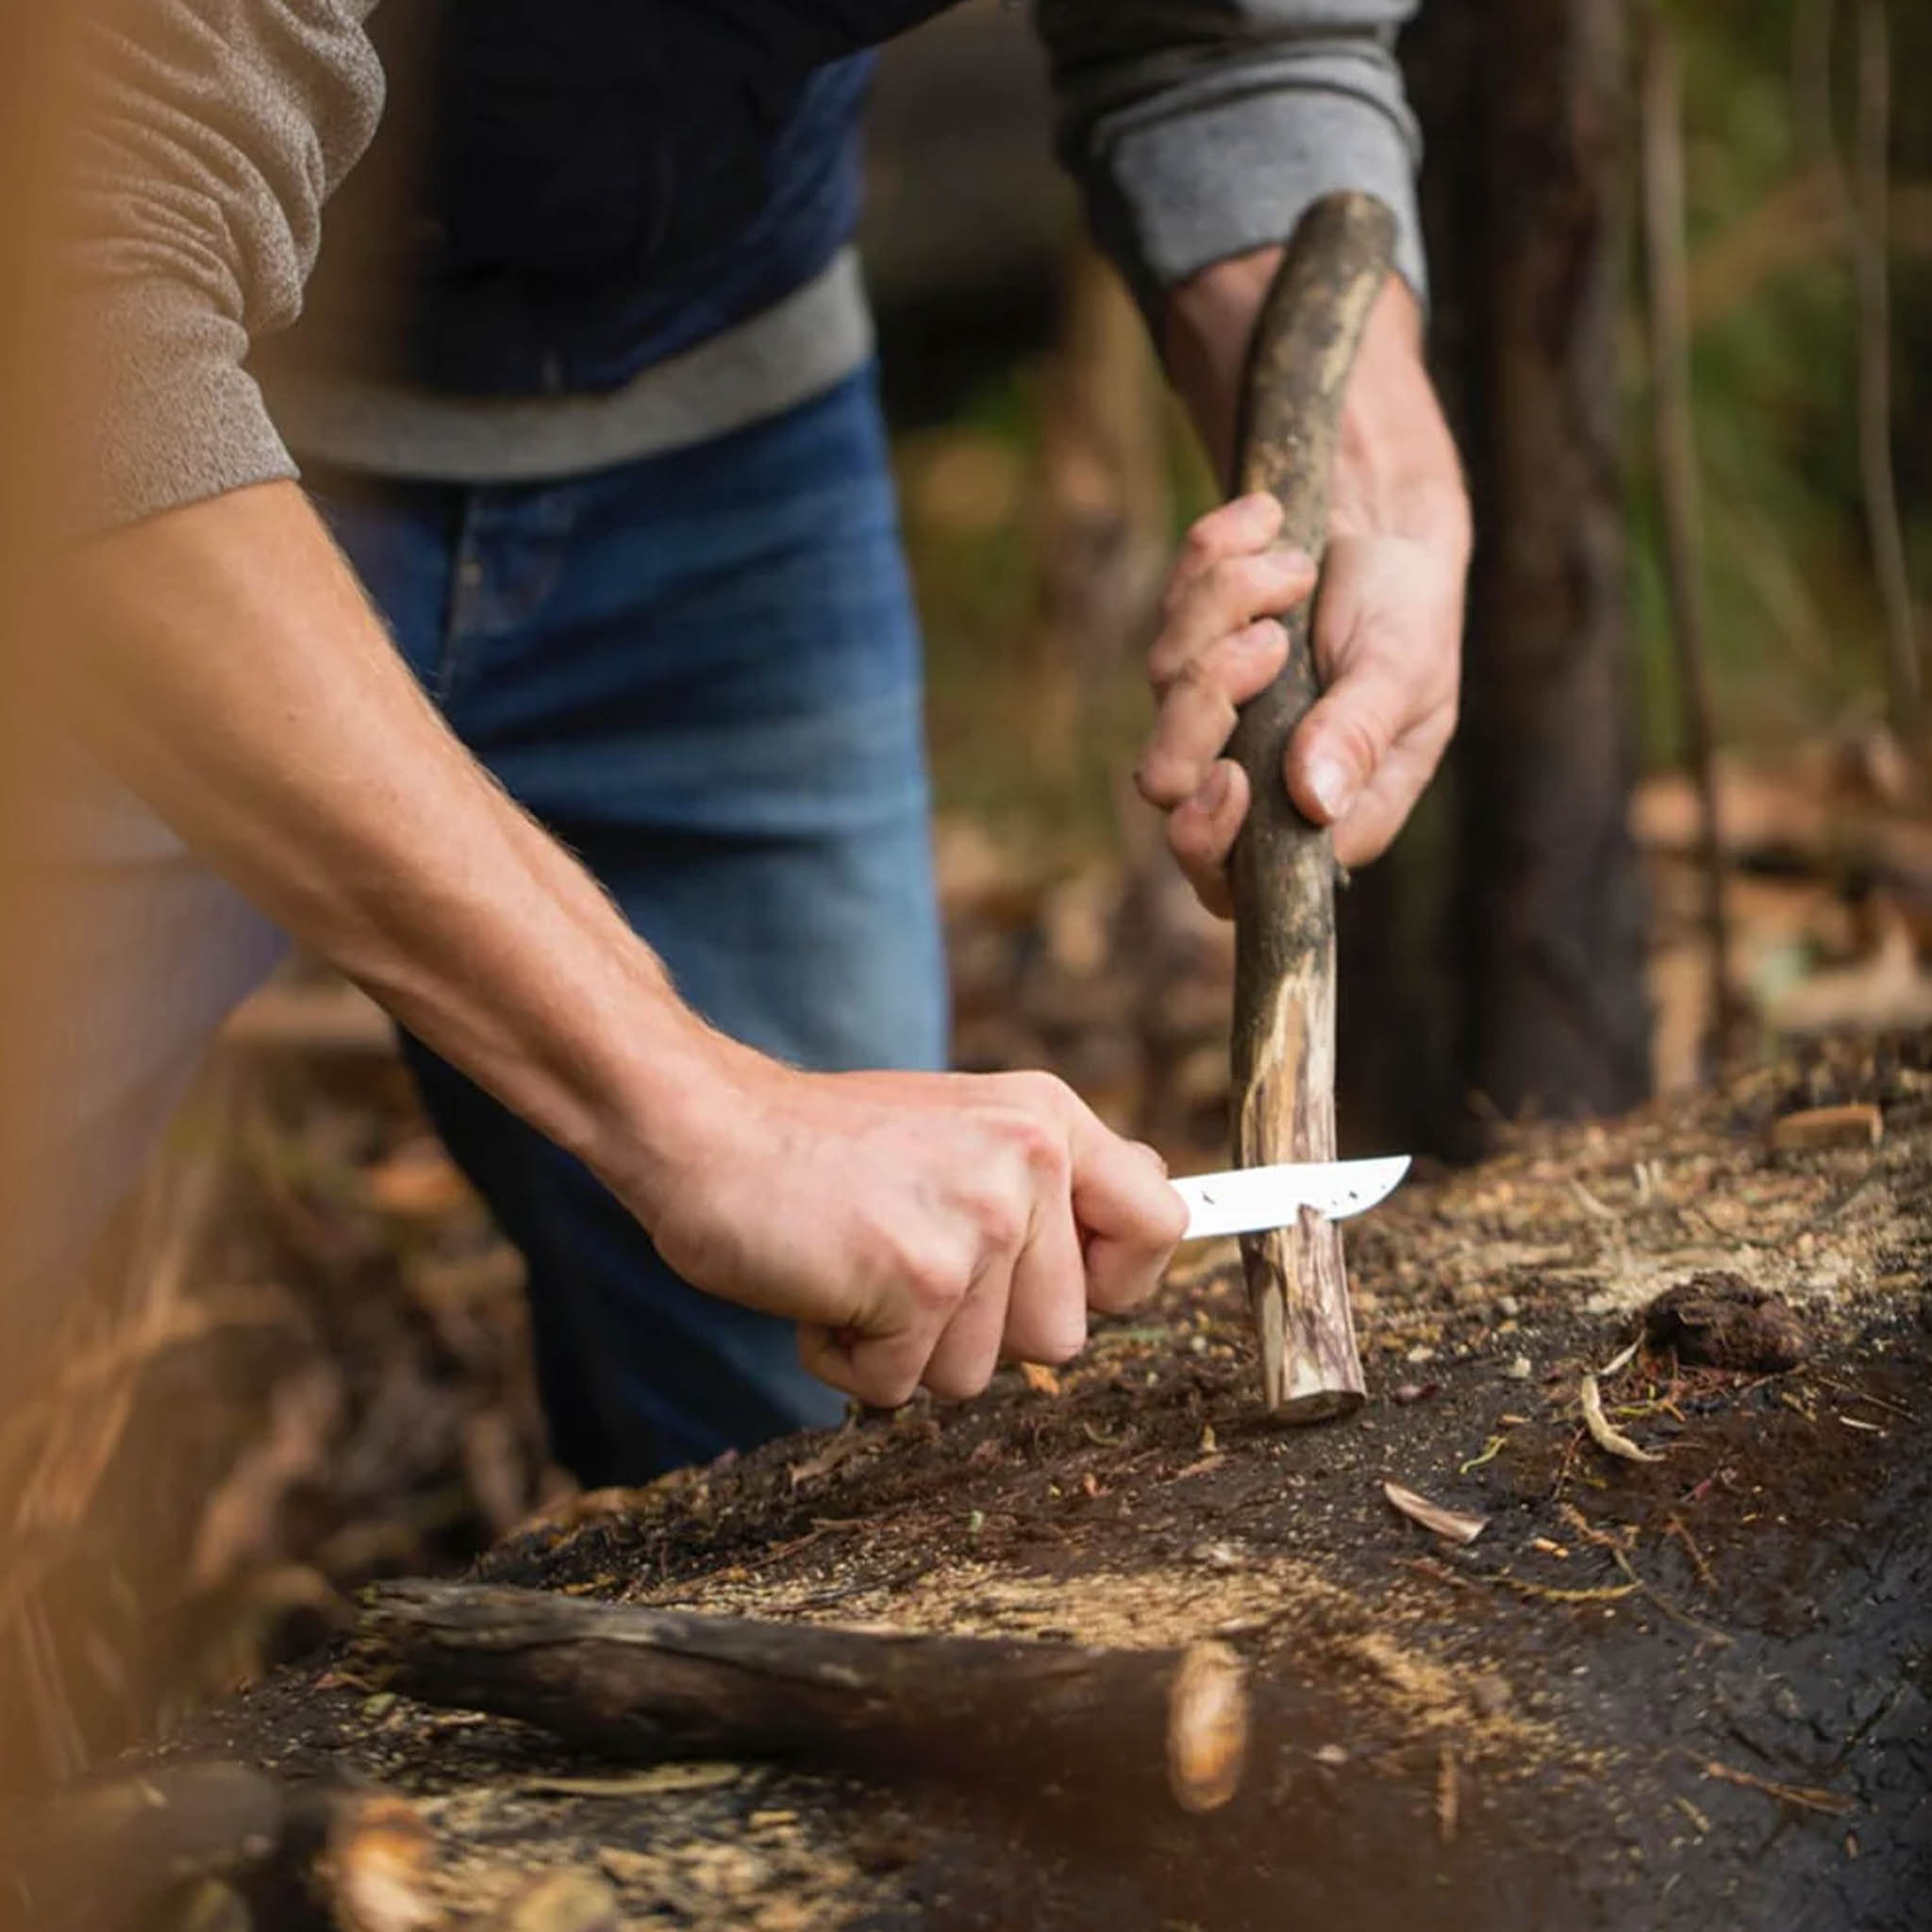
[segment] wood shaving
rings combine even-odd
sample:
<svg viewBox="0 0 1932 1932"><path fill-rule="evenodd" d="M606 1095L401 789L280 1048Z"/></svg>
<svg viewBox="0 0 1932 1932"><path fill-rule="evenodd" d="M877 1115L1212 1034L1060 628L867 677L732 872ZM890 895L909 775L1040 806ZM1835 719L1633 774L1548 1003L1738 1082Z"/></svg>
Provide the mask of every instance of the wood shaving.
<svg viewBox="0 0 1932 1932"><path fill-rule="evenodd" d="M1455 1543L1466 1544L1475 1540L1487 1525L1488 1517L1450 1509L1433 1502L1403 1485L1386 1480L1382 1486L1384 1495L1394 1508L1421 1525Z"/></svg>
<svg viewBox="0 0 1932 1932"><path fill-rule="evenodd" d="M1580 1383L1579 1395L1584 1423L1592 1440L1605 1451L1627 1460L1642 1463L1660 1462L1664 1457L1643 1449L1628 1437L1610 1424L1604 1412L1597 1375L1586 1373Z"/></svg>

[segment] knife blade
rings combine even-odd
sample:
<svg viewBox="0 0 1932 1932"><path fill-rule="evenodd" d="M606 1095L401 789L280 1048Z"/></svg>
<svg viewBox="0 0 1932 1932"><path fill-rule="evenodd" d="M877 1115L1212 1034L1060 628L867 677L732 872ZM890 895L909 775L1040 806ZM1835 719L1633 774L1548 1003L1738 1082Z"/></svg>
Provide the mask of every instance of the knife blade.
<svg viewBox="0 0 1932 1932"><path fill-rule="evenodd" d="M1409 1169L1410 1157L1405 1155L1346 1161L1276 1164L1179 1178L1171 1183L1189 1207L1190 1220L1182 1240L1263 1231L1294 1223L1302 1207L1310 1207L1328 1220L1339 1220L1374 1207L1393 1190Z"/></svg>

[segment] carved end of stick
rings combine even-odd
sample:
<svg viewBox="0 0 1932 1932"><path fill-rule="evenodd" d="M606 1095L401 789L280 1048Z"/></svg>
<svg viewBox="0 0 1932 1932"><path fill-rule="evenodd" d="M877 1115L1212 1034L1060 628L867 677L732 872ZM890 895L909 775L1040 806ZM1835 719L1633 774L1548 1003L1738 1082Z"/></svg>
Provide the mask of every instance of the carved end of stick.
<svg viewBox="0 0 1932 1932"><path fill-rule="evenodd" d="M1189 1812L1205 1813L1224 1805L1238 1790L1245 1764L1249 1736L1249 1707L1246 1669L1239 1657L1224 1644L1204 1641L1189 1646L1176 1668L1169 1693L1167 1752L1170 1789L1176 1802Z"/></svg>
<svg viewBox="0 0 1932 1932"><path fill-rule="evenodd" d="M1365 1398L1365 1385L1355 1335L1340 1226L1305 1208L1298 1225L1243 1239L1243 1256L1261 1364L1266 1408L1278 1420L1295 1425L1341 1419L1359 1409Z"/></svg>

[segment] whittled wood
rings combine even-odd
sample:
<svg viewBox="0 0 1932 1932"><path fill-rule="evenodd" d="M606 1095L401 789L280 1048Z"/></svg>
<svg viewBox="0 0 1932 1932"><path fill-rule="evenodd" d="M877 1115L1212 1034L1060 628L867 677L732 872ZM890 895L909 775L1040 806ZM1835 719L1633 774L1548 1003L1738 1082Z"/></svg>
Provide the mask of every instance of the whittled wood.
<svg viewBox="0 0 1932 1932"><path fill-rule="evenodd" d="M1185 1810L1211 1810L1234 1795L1246 1754L1248 1697L1241 1660L1218 1643L1160 1652L839 1628L614 1606L514 1588L404 1582L370 1591L363 1640L397 1687L427 1702L519 1718L597 1753L624 1758L790 1758L862 1772L921 1774L1095 1796L1165 1790Z"/></svg>
<svg viewBox="0 0 1932 1932"><path fill-rule="evenodd" d="M1306 606L1289 618L1290 652L1282 674L1243 708L1229 748L1248 774L1252 804L1228 866L1238 940L1233 1042L1234 1155L1238 1167L1335 1158L1335 865L1330 836L1301 816L1285 791L1285 754L1291 735L1319 695ZM1284 507L1281 544L1322 558L1343 393L1370 312L1388 275L1394 242L1393 215L1375 198L1347 192L1314 203L1299 224L1257 324L1236 475L1241 491L1271 491ZM1315 1422L1353 1412L1365 1395L1339 1227L1306 1210L1295 1226L1242 1238L1242 1251L1268 1407L1289 1422Z"/></svg>

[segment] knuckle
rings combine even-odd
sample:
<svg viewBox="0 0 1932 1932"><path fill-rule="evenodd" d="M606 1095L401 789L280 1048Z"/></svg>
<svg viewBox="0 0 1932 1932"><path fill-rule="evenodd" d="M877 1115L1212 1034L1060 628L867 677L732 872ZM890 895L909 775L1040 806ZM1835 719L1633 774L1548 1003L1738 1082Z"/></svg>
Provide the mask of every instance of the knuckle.
<svg viewBox="0 0 1932 1932"><path fill-rule="evenodd" d="M1195 654L1182 660L1175 668L1169 682L1168 692L1169 701L1189 695L1217 695L1219 691L1216 669L1208 655Z"/></svg>
<svg viewBox="0 0 1932 1932"><path fill-rule="evenodd" d="M937 1245L912 1250L902 1257L899 1273L908 1295L921 1311L942 1316L951 1312L965 1293L969 1275L953 1253Z"/></svg>
<svg viewBox="0 0 1932 1932"><path fill-rule="evenodd" d="M1179 549L1177 566L1183 569L1189 566L1198 568L1210 562L1218 551L1219 527L1214 511L1194 520L1186 533Z"/></svg>
<svg viewBox="0 0 1932 1932"><path fill-rule="evenodd" d="M974 1217L983 1246L996 1253L1008 1254L1016 1252L1024 1244L1030 1224L1030 1215L1026 1204L1009 1191L988 1189L974 1203Z"/></svg>
<svg viewBox="0 0 1932 1932"><path fill-rule="evenodd" d="M1382 734L1360 715L1353 713L1334 720L1332 743L1351 768L1365 776L1373 773L1379 761L1384 742Z"/></svg>
<svg viewBox="0 0 1932 1932"><path fill-rule="evenodd" d="M1051 1185L1064 1182L1071 1172L1071 1156L1064 1135L1041 1122L1028 1120L1019 1138L1019 1152L1028 1171L1038 1180Z"/></svg>
<svg viewBox="0 0 1932 1932"><path fill-rule="evenodd" d="M1151 804L1170 809L1181 805L1197 788L1197 782L1190 782L1193 775L1192 768L1164 752L1150 749L1141 758L1135 771L1135 785L1141 796Z"/></svg>
<svg viewBox="0 0 1932 1932"><path fill-rule="evenodd" d="M1008 1096L1013 1104L1032 1114L1056 1115L1069 1091L1057 1076L1040 1069L1021 1069L1003 1076Z"/></svg>

